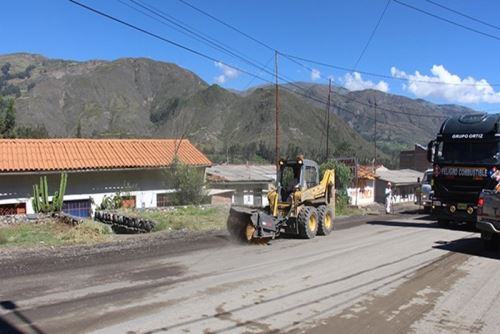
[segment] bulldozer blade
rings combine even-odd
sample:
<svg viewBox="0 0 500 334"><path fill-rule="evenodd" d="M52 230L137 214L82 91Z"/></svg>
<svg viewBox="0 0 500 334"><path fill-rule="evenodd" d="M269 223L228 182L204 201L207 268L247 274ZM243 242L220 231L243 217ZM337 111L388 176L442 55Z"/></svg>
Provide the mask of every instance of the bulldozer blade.
<svg viewBox="0 0 500 334"><path fill-rule="evenodd" d="M257 231L259 219L259 211L243 207L231 207L227 222L227 228L230 235L234 240L244 243L263 244L268 244L272 237L273 236L259 236Z"/></svg>

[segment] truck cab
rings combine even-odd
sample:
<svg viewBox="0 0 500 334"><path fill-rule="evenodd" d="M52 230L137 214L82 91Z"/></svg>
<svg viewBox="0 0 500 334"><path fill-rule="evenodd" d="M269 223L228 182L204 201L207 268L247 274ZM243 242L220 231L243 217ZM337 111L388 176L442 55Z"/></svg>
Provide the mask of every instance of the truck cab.
<svg viewBox="0 0 500 334"><path fill-rule="evenodd" d="M424 172L424 173L420 181L420 203L418 203L424 207L424 211L425 213L429 213L431 212L432 202L432 193L433 195L432 186L432 178L433 170L429 169Z"/></svg>
<svg viewBox="0 0 500 334"><path fill-rule="evenodd" d="M440 225L446 225L450 222L464 222L475 225L477 217L477 203L479 195L482 189L492 189L495 184L490 177L500 166L500 114L487 114L483 113L465 115L449 118L442 125L436 139L429 143L427 152L429 161L433 163L433 189L432 211Z"/></svg>

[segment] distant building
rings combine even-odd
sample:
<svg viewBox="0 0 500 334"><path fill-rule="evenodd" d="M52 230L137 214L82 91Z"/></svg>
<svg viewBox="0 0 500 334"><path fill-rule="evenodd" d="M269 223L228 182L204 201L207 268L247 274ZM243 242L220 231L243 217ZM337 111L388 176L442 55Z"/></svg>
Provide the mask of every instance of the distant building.
<svg viewBox="0 0 500 334"><path fill-rule="evenodd" d="M199 151L187 140L105 139L0 139L0 214L33 213L32 199L33 185L39 182L40 176L47 175L50 196L58 189L60 173L65 171L68 175L67 187L62 211L79 216L88 216L94 207L100 204L105 195L112 196L119 191L124 197L124 203L129 207L144 208L170 205L169 198L174 191L166 184L164 172L171 164L175 155L184 163L203 169L211 165L210 160Z"/></svg>
<svg viewBox="0 0 500 334"><path fill-rule="evenodd" d="M389 170L385 167L381 167L376 169L376 175L377 177L375 187L375 201L379 203L385 203L385 190L387 187L388 182L390 182L392 186L392 192L394 203L413 202L416 200L416 190L419 184L417 179L422 177L422 173L418 171L409 169L393 170Z"/></svg>
<svg viewBox="0 0 500 334"><path fill-rule="evenodd" d="M209 193L215 193L215 199L212 195L212 203L219 203L225 200L220 196L225 193L226 203L256 207L264 207L268 205L267 195L271 185L276 181L276 169L275 165L250 165L218 165L207 168L206 173L209 186Z"/></svg>
<svg viewBox="0 0 500 334"><path fill-rule="evenodd" d="M404 151L400 151L400 162L399 169L411 169L423 172L428 169L432 167L431 164L427 160L427 148L419 144L415 144L414 150Z"/></svg>
<svg viewBox="0 0 500 334"><path fill-rule="evenodd" d="M372 204L375 200L375 183L376 175L374 171L372 166L366 166L358 165L356 169L356 176L353 181L351 186L347 189L350 201L350 205L359 206L363 206Z"/></svg>

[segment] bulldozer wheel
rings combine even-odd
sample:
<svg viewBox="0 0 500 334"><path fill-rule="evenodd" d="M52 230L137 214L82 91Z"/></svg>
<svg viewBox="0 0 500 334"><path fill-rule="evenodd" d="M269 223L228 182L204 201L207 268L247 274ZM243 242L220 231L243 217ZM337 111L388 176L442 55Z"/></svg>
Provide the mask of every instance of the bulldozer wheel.
<svg viewBox="0 0 500 334"><path fill-rule="evenodd" d="M305 206L300 212L297 219L299 228L299 235L304 238L310 239L314 238L317 233L318 229L318 213L315 207L309 206Z"/></svg>
<svg viewBox="0 0 500 334"><path fill-rule="evenodd" d="M326 235L330 234L334 227L333 223L334 217L334 212L332 207L330 206L322 205L317 208L319 221L318 231L318 235Z"/></svg>

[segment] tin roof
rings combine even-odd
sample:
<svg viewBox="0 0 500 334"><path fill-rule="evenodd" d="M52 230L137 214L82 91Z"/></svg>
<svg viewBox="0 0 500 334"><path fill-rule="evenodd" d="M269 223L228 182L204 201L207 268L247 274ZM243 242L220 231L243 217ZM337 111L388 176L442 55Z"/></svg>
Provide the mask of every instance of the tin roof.
<svg viewBox="0 0 500 334"><path fill-rule="evenodd" d="M210 160L187 140L161 139L0 139L0 172L14 172L76 170L113 169L167 167L172 163L177 146L177 155L182 162L197 166L211 166Z"/></svg>
<svg viewBox="0 0 500 334"><path fill-rule="evenodd" d="M396 185L400 185L417 184L417 178L422 177L422 172L410 169L391 170L380 168L376 170L377 177L381 180L390 182Z"/></svg>
<svg viewBox="0 0 500 334"><path fill-rule="evenodd" d="M276 177L276 169L275 165L216 165L206 169L208 181L215 183L220 182L273 182Z"/></svg>

